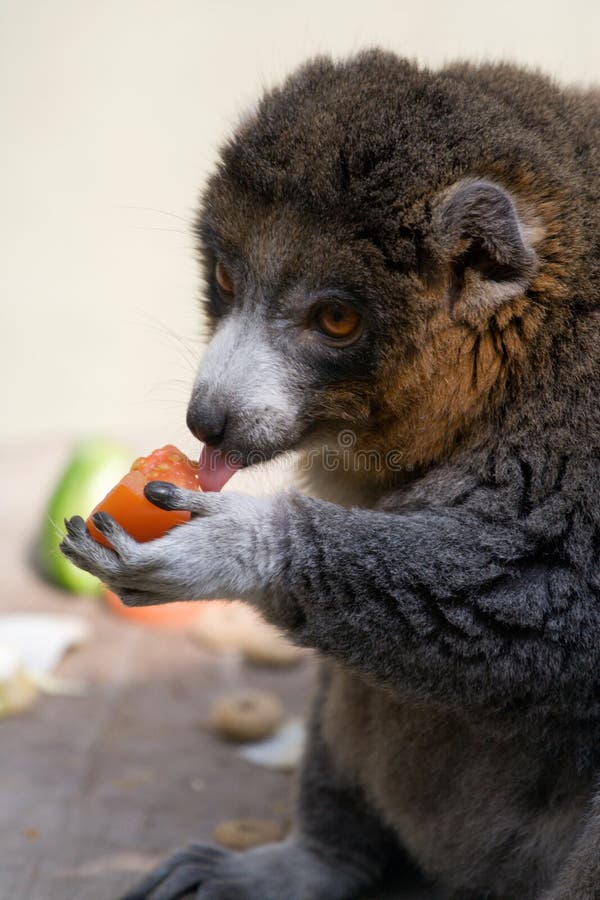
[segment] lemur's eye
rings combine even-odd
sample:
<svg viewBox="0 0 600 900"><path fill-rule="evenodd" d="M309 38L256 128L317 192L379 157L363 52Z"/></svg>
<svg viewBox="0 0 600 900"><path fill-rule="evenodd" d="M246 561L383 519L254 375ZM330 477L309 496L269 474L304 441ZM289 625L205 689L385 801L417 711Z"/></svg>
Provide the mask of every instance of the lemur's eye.
<svg viewBox="0 0 600 900"><path fill-rule="evenodd" d="M233 296L234 292L234 285L232 279L224 265L218 260L215 266L215 279L221 292L227 296Z"/></svg>
<svg viewBox="0 0 600 900"><path fill-rule="evenodd" d="M338 300L332 300L320 304L314 317L314 321L321 332L330 338L338 340L347 340L358 333L362 320L358 311L351 305Z"/></svg>

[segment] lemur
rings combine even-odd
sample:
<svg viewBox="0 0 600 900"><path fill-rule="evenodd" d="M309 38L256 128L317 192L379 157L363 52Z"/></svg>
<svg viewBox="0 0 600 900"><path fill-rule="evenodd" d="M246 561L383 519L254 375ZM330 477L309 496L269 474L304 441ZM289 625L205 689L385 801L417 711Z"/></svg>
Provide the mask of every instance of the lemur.
<svg viewBox="0 0 600 900"><path fill-rule="evenodd" d="M193 518L156 541L139 545L104 513L95 519L115 551L93 542L80 517L69 520L62 551L111 587L129 605L164 603L181 597L242 598L298 643L321 654L319 687L299 782L294 829L286 841L239 853L199 843L174 855L127 895L127 900L172 900L189 892L201 900L346 900L414 868L445 897L563 900L600 899L600 94L561 87L542 75L507 65L454 64L436 72L376 49L343 60L313 59L264 96L225 145L203 195L196 231L205 278L210 341L189 401L188 425L222 462L235 453L242 465L299 450L304 488L256 498L233 491L192 493L158 481L147 486L147 497L162 508L192 510Z"/></svg>

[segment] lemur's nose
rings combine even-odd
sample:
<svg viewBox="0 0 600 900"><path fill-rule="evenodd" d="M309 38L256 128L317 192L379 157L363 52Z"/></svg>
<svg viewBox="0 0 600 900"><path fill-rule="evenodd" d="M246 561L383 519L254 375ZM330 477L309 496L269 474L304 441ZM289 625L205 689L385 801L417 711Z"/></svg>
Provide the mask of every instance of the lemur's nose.
<svg viewBox="0 0 600 900"><path fill-rule="evenodd" d="M214 406L209 410L200 409L194 404L188 408L186 419L187 425L192 434L207 445L213 447L217 447L222 443L225 436L227 425L227 411Z"/></svg>

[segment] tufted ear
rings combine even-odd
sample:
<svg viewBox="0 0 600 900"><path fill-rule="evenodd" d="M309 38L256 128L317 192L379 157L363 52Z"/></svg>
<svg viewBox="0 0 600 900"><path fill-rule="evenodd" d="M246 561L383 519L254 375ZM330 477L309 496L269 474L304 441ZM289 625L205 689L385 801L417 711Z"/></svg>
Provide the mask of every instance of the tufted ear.
<svg viewBox="0 0 600 900"><path fill-rule="evenodd" d="M532 246L535 230L527 228L521 220L513 199L507 191L495 183L481 179L465 179L458 182L440 197L434 211L433 224L438 252L449 269L449 305L453 316L474 324L487 320L492 313L509 300L522 294L528 287L537 268L537 258Z"/></svg>

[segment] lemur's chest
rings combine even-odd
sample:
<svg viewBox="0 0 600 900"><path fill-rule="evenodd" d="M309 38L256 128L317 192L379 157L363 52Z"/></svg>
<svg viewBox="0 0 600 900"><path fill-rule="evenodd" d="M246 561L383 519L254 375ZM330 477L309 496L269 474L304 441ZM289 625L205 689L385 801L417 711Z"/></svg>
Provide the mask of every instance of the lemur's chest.
<svg viewBox="0 0 600 900"><path fill-rule="evenodd" d="M544 803L544 791L548 792L548 774L534 754L527 754L513 738L501 738L441 707L423 704L413 698L393 696L337 664L332 664L322 711L323 734L343 775L361 784L370 800L422 868L452 888L467 883L496 884L501 896L525 896L522 879L533 889L544 884L553 873L547 871L548 845L554 848L552 865L556 865L571 845L578 814L569 782L564 788L568 801ZM562 794L554 772L549 782Z"/></svg>
<svg viewBox="0 0 600 900"><path fill-rule="evenodd" d="M374 507L381 495L381 487L369 472L353 471L351 459L340 453L329 456L316 452L312 454L307 453L300 457L296 471L296 483L305 494L345 507L356 506L367 508Z"/></svg>

